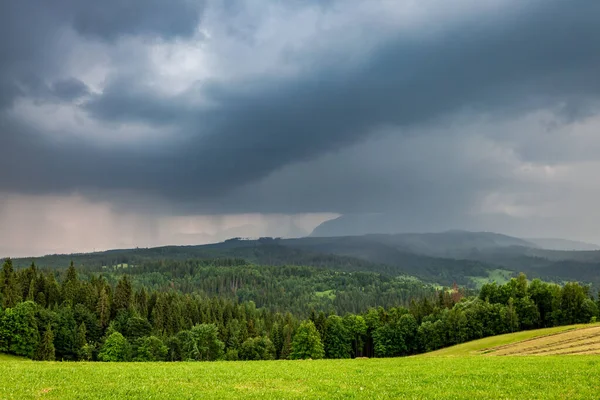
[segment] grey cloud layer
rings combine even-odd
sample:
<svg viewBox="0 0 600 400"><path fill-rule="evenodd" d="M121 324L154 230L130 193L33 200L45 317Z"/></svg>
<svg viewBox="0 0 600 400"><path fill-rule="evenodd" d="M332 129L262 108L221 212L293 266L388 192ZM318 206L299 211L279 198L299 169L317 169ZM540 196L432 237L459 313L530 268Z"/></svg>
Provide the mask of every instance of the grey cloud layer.
<svg viewBox="0 0 600 400"><path fill-rule="evenodd" d="M61 60L64 56L58 44L70 28L82 36L110 42L127 35L140 35L167 39L192 35L197 28L205 5L203 0L179 0L171 1L155 0L103 1L59 0L50 1L38 0L15 1L10 0L0 3L0 110L11 105L14 99L20 95L34 95L44 79L60 68Z"/></svg>
<svg viewBox="0 0 600 400"><path fill-rule="evenodd" d="M0 148L11 149L0 160L0 184L4 190L34 193L58 193L79 190L125 190L156 195L175 201L194 205L203 212L233 212L372 211L373 205L352 200L352 183L336 196L321 196L317 191L293 202L278 194L294 187L294 175L268 189L269 203L253 201L252 191L244 188L294 163L309 161L327 153L361 142L382 128L393 126L398 135L452 116L458 112L493 114L508 119L536 109L560 109L572 118L594 113L600 94L600 24L596 23L600 8L598 0L553 1L533 1L530 6L502 15L474 16L454 24L423 28L419 33L386 37L356 65L346 65L344 60L326 59L292 78L257 77L250 82L202 82L177 97L164 97L129 76L116 76L100 95L92 95L81 107L103 124L141 123L178 132L163 146L148 146L144 143L107 148L82 139L65 143L41 138L21 121L5 117L1 120ZM189 35L197 25L201 10L184 1L171 4L167 12L159 0L146 3L140 15L120 6L121 2L109 2L106 11L96 12L93 6L74 5L69 23L82 35L98 37L110 42L124 35ZM19 63L31 66L40 60L27 41L22 54L14 49L0 63L0 108L24 90L16 72ZM73 80L50 85L57 98L71 100L87 95L87 88ZM453 203L462 204L483 187L477 176L464 184L470 188ZM412 190L399 179L396 190L381 192L381 203L392 194ZM210 101L211 107L193 107L190 100L201 95ZM419 172L417 164L404 179L415 186ZM437 196L450 196L452 192L437 181ZM407 200L408 204L422 204L428 192L411 189L425 196ZM324 173L335 163L306 174ZM28 19L27 9L11 15ZM10 26L5 33L16 34L20 27ZM228 193L246 193L238 198L227 197ZM57 53L49 64L60 64ZM393 179L380 177L383 186Z"/></svg>
<svg viewBox="0 0 600 400"><path fill-rule="evenodd" d="M74 28L83 35L95 36L107 40L114 40L123 35L153 35L165 37L189 36L194 33L198 26L204 5L204 0L178 0L174 1L154 0L138 0L132 1L112 0L99 2L74 0L64 0L65 5L74 10L73 23Z"/></svg>

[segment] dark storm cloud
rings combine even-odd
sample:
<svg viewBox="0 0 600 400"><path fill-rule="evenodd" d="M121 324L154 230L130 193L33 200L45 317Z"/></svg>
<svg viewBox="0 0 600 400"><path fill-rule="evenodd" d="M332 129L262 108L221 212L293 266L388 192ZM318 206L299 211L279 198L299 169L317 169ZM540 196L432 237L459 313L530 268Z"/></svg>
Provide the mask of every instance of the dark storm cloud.
<svg viewBox="0 0 600 400"><path fill-rule="evenodd" d="M188 113L189 108L184 101L176 101L179 99L163 98L156 98L148 88L132 84L136 78L131 76L117 78L105 87L102 94L93 96L84 106L91 116L98 119L113 122L149 122L153 125L162 125L176 122L182 124L189 118Z"/></svg>
<svg viewBox="0 0 600 400"><path fill-rule="evenodd" d="M72 25L80 34L101 38L105 40L114 40L123 35L155 35L164 37L185 36L192 35L197 29L204 6L204 0L178 0L174 1L156 0L119 0L97 1L62 0L66 7L70 7L73 11Z"/></svg>
<svg viewBox="0 0 600 400"><path fill-rule="evenodd" d="M26 165L7 158L0 159L0 168L6 172L7 162L14 162L11 172L0 175L0 184L8 190L49 192L92 189L124 189L155 194L176 200L219 206L219 198L229 191L262 178L292 163L307 160L363 140L380 127L397 126L399 132L466 110L515 116L533 109L568 105L576 110L597 100L600 93L600 26L597 22L600 6L597 0L555 1L534 1L531 6L501 15L472 18L450 26L443 25L437 33L425 32L388 39L364 57L363 64L350 66L322 55L301 54L297 56L323 58L323 67L316 67L302 77L274 79L267 77L249 82L215 82L189 91L180 97L165 99L149 91L140 90L134 79L113 84L101 95L92 98L84 107L93 116L103 122L144 122L151 126L170 126L181 133L162 147L146 148L145 144L107 149L84 142L59 144L33 140L32 133L6 123L0 146L32 155ZM214 105L209 108L191 108L188 104L194 90L200 90ZM229 211L252 211L262 207L240 199L230 205ZM121 29L122 22L117 21L113 28L120 34L131 34L133 28ZM143 22L137 33L154 25ZM335 212L335 203L320 207ZM105 39L113 39L110 34L101 34ZM286 191L285 183L278 189Z"/></svg>
<svg viewBox="0 0 600 400"><path fill-rule="evenodd" d="M75 78L68 78L70 79L59 80L53 83L50 89L53 95L62 100L69 101L77 99L86 95L90 92L88 87L81 81Z"/></svg>
<svg viewBox="0 0 600 400"><path fill-rule="evenodd" d="M52 15L45 12L44 2L28 1L2 1L0 5L0 111L7 107L11 106L15 98L26 93L39 84L41 69L52 71L56 68L56 55L51 54L56 31L57 24Z"/></svg>
<svg viewBox="0 0 600 400"><path fill-rule="evenodd" d="M121 37L131 35L141 35L166 39L191 36L197 28L205 5L204 0L176 0L172 1L154 0L111 0L107 1L73 0L8 0L0 2L0 110L11 105L16 97L24 95L39 95L40 85L49 85L45 78L59 72L63 54L57 44L70 28L86 37L111 42ZM72 81L60 83L57 94L60 98L68 90L70 95L74 94L73 90L86 90L82 87L75 88ZM68 89L64 84L71 85Z"/></svg>

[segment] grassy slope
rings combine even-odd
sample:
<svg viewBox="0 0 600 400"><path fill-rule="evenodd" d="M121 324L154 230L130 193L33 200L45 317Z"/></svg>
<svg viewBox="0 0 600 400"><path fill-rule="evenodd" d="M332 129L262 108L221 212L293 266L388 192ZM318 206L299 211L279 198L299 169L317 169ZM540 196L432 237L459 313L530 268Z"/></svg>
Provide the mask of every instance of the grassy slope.
<svg viewBox="0 0 600 400"><path fill-rule="evenodd" d="M600 390L597 378L600 374L600 357L590 356L569 357L568 363L563 357L462 357L453 359L416 357L393 359L291 361L191 363L70 363L0 362L0 399L46 398L51 399L103 399L278 398L347 398L472 399L476 398L529 399L594 399Z"/></svg>
<svg viewBox="0 0 600 400"><path fill-rule="evenodd" d="M0 363L9 362L26 361L30 361L26 358L24 358L12 355L4 354L0 353Z"/></svg>
<svg viewBox="0 0 600 400"><path fill-rule="evenodd" d="M468 277L474 284L477 289L480 289L484 284L489 283L495 282L501 285L506 283L516 274L512 271L503 269L493 269L495 270L490 270L487 277Z"/></svg>
<svg viewBox="0 0 600 400"><path fill-rule="evenodd" d="M582 324L576 325L564 326L533 330L495 336L469 342L421 355L419 357L457 356L467 356L480 354L483 350L491 348L534 338L541 337L558 333L576 329L585 328L592 326L600 326L600 324Z"/></svg>

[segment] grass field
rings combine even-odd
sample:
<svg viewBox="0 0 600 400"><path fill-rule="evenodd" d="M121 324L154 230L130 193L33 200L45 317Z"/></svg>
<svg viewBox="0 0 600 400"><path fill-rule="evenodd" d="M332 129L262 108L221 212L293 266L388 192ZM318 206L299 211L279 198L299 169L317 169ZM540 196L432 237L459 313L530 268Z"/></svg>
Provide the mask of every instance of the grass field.
<svg viewBox="0 0 600 400"><path fill-rule="evenodd" d="M596 328L600 328L600 324L582 324L556 327L513 333L495 336L469 342L428 353L421 355L420 357L457 356L464 356L486 354L493 354L492 349L503 346L519 342L561 333L575 332L581 329Z"/></svg>
<svg viewBox="0 0 600 400"><path fill-rule="evenodd" d="M593 399L600 397L600 355L495 357L485 356L494 347L496 353L525 350L523 341L538 336L543 341L565 334L570 335L566 340L588 336L600 329L600 325L563 327L505 335L473 342L425 355L403 358L383 359L190 363L80 363L36 362L0 355L0 399L175 399L268 398L277 399L300 398L320 398L487 399Z"/></svg>
<svg viewBox="0 0 600 400"><path fill-rule="evenodd" d="M497 346L483 351L488 355L553 355L600 354L600 325L595 325L578 329L561 332L524 341Z"/></svg>
<svg viewBox="0 0 600 400"><path fill-rule="evenodd" d="M39 363L27 361L0 362L0 398L5 399L90 399L94 398L114 399L271 398L340 398L479 399L493 398L510 399L595 399L600 393L600 356L496 357L469 356L458 358L436 357L414 357L395 359L287 361L191 363Z"/></svg>
<svg viewBox="0 0 600 400"><path fill-rule="evenodd" d="M475 284L476 288L480 289L484 284L495 282L501 285L507 283L512 277L514 273L513 271L501 269L497 269L489 271L488 277L469 277L470 280Z"/></svg>

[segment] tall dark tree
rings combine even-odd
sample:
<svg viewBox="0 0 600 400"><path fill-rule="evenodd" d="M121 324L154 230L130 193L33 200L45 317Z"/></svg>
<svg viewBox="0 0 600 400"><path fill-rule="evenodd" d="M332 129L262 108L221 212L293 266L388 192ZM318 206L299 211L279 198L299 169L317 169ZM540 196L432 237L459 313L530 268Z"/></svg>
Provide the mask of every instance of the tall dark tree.
<svg viewBox="0 0 600 400"><path fill-rule="evenodd" d="M57 314L57 328L55 332L54 343L56 351L56 355L58 359L73 361L78 359L80 352L77 343L77 333L78 327L74 317L73 309L68 305L59 308Z"/></svg>
<svg viewBox="0 0 600 400"><path fill-rule="evenodd" d="M143 286L139 291L136 292L135 297L135 307L137 311L143 318L149 318L148 311L148 304L149 298L146 290Z"/></svg>
<svg viewBox="0 0 600 400"><path fill-rule="evenodd" d="M77 332L76 341L76 345L78 349L79 360L80 359L85 359L85 353L84 349L87 344L87 331L86 326L84 322L82 322L79 326Z"/></svg>
<svg viewBox="0 0 600 400"><path fill-rule="evenodd" d="M97 313L99 323L102 328L106 328L108 326L110 319L110 300L106 291L104 287L100 290L100 293L96 310L96 315Z"/></svg>
<svg viewBox="0 0 600 400"><path fill-rule="evenodd" d="M20 289L18 285L13 267L12 260L9 258L4 261L3 266L1 280L2 308L10 308L15 306L21 299Z"/></svg>
<svg viewBox="0 0 600 400"><path fill-rule="evenodd" d="M30 281L30 283L27 295L26 300L29 301L35 302L36 294L35 290L36 288L35 282L35 278Z"/></svg>
<svg viewBox="0 0 600 400"><path fill-rule="evenodd" d="M275 322L271 330L271 340L274 346L276 352L275 354L275 358L279 359L282 351L284 340L283 330L279 322Z"/></svg>
<svg viewBox="0 0 600 400"><path fill-rule="evenodd" d="M78 295L80 283L78 277L73 261L71 261L70 265L67 269L64 282L62 286L62 292L63 300L71 305L75 305Z"/></svg>
<svg viewBox="0 0 600 400"><path fill-rule="evenodd" d="M54 335L50 324L48 324L40 342L37 352L36 359L43 361L55 361Z"/></svg>
<svg viewBox="0 0 600 400"><path fill-rule="evenodd" d="M115 313L121 310L129 310L132 305L133 295L133 291L131 283L127 275L123 275L117 284L114 295L113 300L113 306Z"/></svg>
<svg viewBox="0 0 600 400"><path fill-rule="evenodd" d="M326 357L335 359L342 358L350 358L352 351L352 338L342 318L336 315L330 315L327 319L325 331L325 338L324 342Z"/></svg>
<svg viewBox="0 0 600 400"><path fill-rule="evenodd" d="M289 359L291 355L292 349L293 328L290 324L286 324L283 328L282 332L283 338L283 342L281 351L279 359Z"/></svg>
<svg viewBox="0 0 600 400"><path fill-rule="evenodd" d="M349 314L344 317L344 323L346 326L349 333L350 337L352 337L352 345L354 356L357 357L361 356L363 351L365 340L367 334L368 328L365 320L362 316L358 315Z"/></svg>

